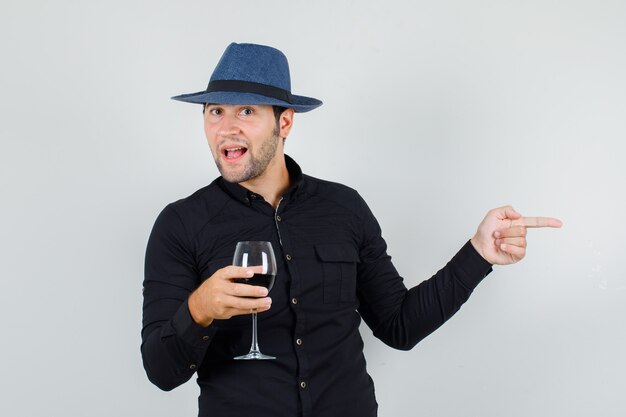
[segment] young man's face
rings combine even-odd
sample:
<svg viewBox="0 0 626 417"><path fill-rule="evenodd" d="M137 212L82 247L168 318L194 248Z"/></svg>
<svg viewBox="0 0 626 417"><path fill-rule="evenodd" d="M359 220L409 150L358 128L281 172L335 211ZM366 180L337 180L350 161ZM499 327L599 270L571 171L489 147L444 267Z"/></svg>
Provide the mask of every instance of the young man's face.
<svg viewBox="0 0 626 417"><path fill-rule="evenodd" d="M242 183L261 176L274 161L277 155L283 156L283 145L281 137L286 137L291 126L292 111L288 110L282 114L277 124L272 106L260 105L236 105L208 104L205 109L204 118L204 126L206 137L217 166L223 178L230 182L237 183Z"/></svg>

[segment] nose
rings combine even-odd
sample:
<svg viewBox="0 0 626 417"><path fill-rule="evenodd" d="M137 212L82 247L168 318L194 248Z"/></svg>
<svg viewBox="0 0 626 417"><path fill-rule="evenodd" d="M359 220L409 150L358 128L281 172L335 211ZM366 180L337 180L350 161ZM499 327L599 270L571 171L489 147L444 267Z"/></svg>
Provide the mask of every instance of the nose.
<svg viewBox="0 0 626 417"><path fill-rule="evenodd" d="M241 131L236 117L231 115L224 115L221 121L217 131L218 136L226 136L226 137L238 135Z"/></svg>

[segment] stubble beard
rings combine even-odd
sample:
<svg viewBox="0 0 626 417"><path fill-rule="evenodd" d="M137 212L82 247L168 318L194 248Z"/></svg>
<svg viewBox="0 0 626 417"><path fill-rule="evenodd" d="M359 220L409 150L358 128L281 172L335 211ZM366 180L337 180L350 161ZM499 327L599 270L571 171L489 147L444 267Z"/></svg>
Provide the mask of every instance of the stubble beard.
<svg viewBox="0 0 626 417"><path fill-rule="evenodd" d="M275 127L271 135L262 142L257 156L253 155L249 150L246 152L250 152L250 159L248 163L241 172L228 172L223 166L220 159L216 157L216 165L222 177L227 181L233 183L241 183L258 177L263 174L276 154L277 147L280 139L278 126Z"/></svg>

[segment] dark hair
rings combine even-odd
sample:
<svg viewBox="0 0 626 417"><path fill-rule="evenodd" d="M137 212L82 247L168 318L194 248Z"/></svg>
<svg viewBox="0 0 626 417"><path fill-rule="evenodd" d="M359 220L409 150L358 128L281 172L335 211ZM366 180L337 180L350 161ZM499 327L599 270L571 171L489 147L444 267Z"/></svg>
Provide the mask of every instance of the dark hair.
<svg viewBox="0 0 626 417"><path fill-rule="evenodd" d="M288 108L274 105L272 106L276 122L277 125L279 125L280 116L281 116L283 112Z"/></svg>

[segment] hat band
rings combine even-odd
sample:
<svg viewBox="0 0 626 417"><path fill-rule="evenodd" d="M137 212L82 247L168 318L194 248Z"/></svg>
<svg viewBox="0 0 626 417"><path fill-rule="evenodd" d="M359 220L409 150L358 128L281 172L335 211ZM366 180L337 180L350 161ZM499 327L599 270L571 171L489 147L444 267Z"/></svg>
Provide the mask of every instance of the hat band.
<svg viewBox="0 0 626 417"><path fill-rule="evenodd" d="M252 93L274 98L291 103L292 103L292 96L289 91L276 87L260 83L236 80L212 80L207 87L206 92L222 91L233 92Z"/></svg>

